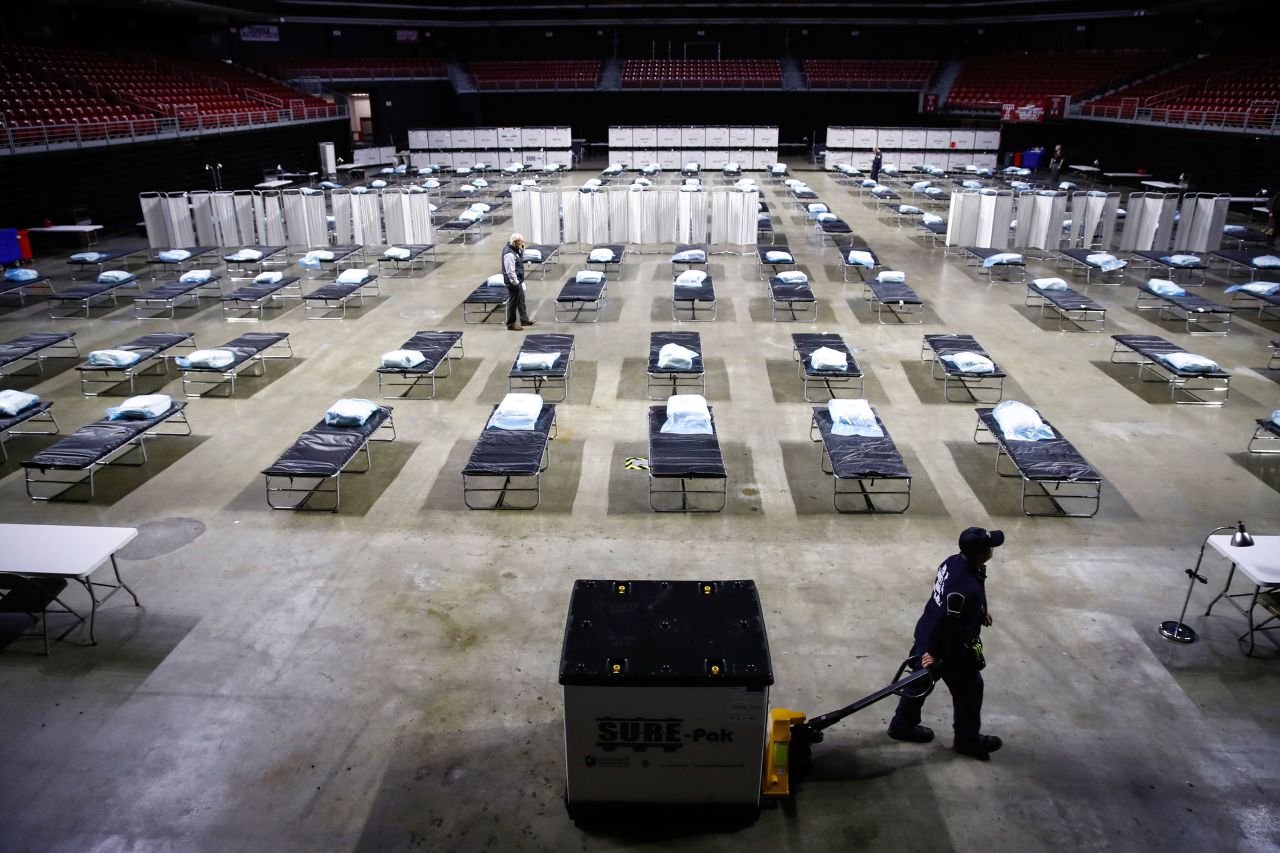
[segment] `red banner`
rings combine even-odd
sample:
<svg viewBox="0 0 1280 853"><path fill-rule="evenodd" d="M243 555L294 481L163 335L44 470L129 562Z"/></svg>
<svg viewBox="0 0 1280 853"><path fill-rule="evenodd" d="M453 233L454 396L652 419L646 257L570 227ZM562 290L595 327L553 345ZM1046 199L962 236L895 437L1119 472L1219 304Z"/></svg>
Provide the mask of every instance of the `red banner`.
<svg viewBox="0 0 1280 853"><path fill-rule="evenodd" d="M937 93L924 93L923 98L921 112L937 112L939 105L939 99Z"/></svg>
<svg viewBox="0 0 1280 853"><path fill-rule="evenodd" d="M1069 96L1063 95L1049 97L1045 103L1045 117L1050 118L1063 118L1066 112L1066 108L1069 102Z"/></svg>
<svg viewBox="0 0 1280 853"><path fill-rule="evenodd" d="M1010 103L1003 104L1001 108L1001 122L1040 122L1044 120L1046 111L1043 102L1034 102L1021 106Z"/></svg>

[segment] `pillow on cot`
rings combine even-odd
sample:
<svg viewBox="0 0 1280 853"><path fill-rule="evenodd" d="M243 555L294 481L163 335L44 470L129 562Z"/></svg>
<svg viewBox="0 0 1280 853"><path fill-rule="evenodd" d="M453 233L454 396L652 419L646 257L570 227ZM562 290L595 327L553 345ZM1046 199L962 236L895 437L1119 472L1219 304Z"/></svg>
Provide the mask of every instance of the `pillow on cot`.
<svg viewBox="0 0 1280 853"><path fill-rule="evenodd" d="M766 263L795 263L794 258L789 252L778 250L765 251L764 259Z"/></svg>
<svg viewBox="0 0 1280 853"><path fill-rule="evenodd" d="M70 260L85 262L97 262L104 258L104 254L97 252L81 252L70 255Z"/></svg>
<svg viewBox="0 0 1280 853"><path fill-rule="evenodd" d="M280 282L283 278L283 273L276 271L259 273L253 280L254 284L272 284Z"/></svg>
<svg viewBox="0 0 1280 853"><path fill-rule="evenodd" d="M861 250L851 250L847 256L847 262L852 265L874 268L877 264L876 259L869 251Z"/></svg>
<svg viewBox="0 0 1280 853"><path fill-rule="evenodd" d="M533 248L529 248L524 251L524 257L526 261L534 261L541 262L543 259L543 252L539 249Z"/></svg>
<svg viewBox="0 0 1280 853"><path fill-rule="evenodd" d="M409 259L412 253L409 249L401 247L391 246L383 254L385 258L396 260L405 260Z"/></svg>
<svg viewBox="0 0 1280 853"><path fill-rule="evenodd" d="M877 423L869 403L864 399L831 399L827 407L833 421L831 433L846 436L852 435L870 437L883 437L884 433Z"/></svg>
<svg viewBox="0 0 1280 853"><path fill-rule="evenodd" d="M1167 280L1153 278L1148 281L1147 286L1148 290L1161 296L1168 296L1178 297L1187 295L1185 289Z"/></svg>
<svg viewBox="0 0 1280 853"><path fill-rule="evenodd" d="M789 270L777 274L776 279L782 283L795 284L801 284L808 283L808 277L803 271L795 270Z"/></svg>
<svg viewBox="0 0 1280 853"><path fill-rule="evenodd" d="M530 431L535 428L537 419L543 407L543 400L539 394L516 393L508 393L494 411L486 427L488 429L498 429L524 431Z"/></svg>
<svg viewBox="0 0 1280 853"><path fill-rule="evenodd" d="M91 351L88 356L88 363L95 366L116 367L125 367L135 363L142 358L141 354L135 351L107 349Z"/></svg>
<svg viewBox="0 0 1280 853"><path fill-rule="evenodd" d="M668 398L666 408L667 417L659 432L671 434L714 434L707 405L704 396L695 394L677 394Z"/></svg>
<svg viewBox="0 0 1280 853"><path fill-rule="evenodd" d="M1054 277L1055 278L1043 278L1033 280L1032 284L1038 289L1044 291L1064 291L1068 289L1068 284L1063 279Z"/></svg>
<svg viewBox="0 0 1280 853"><path fill-rule="evenodd" d="M343 271L337 278L337 283L342 284L363 284L371 278L368 270L360 268L351 268Z"/></svg>
<svg viewBox="0 0 1280 853"><path fill-rule="evenodd" d="M994 364L989 358L977 353L965 351L941 356L938 359L964 373L979 374L987 374L994 373L995 368Z"/></svg>
<svg viewBox="0 0 1280 853"><path fill-rule="evenodd" d="M688 370L692 368L693 362L698 356L697 352L674 343L668 343L661 347L658 354L657 363L658 367L665 369Z"/></svg>
<svg viewBox="0 0 1280 853"><path fill-rule="evenodd" d="M518 354L516 365L518 370L551 370L561 354L557 352L544 353L523 351Z"/></svg>
<svg viewBox="0 0 1280 853"><path fill-rule="evenodd" d="M679 252L672 256L671 261L674 263L698 263L707 261L706 251L699 249L692 249Z"/></svg>
<svg viewBox="0 0 1280 853"><path fill-rule="evenodd" d="M324 415L324 423L330 427L359 427L371 418L372 414L379 409L378 403L362 398L351 398L345 397L332 404Z"/></svg>
<svg viewBox="0 0 1280 853"><path fill-rule="evenodd" d="M117 407L107 408L106 413L110 420L134 420L155 418L169 410L174 403L169 395L161 394L135 396L125 400Z"/></svg>
<svg viewBox="0 0 1280 853"><path fill-rule="evenodd" d="M831 370L846 371L848 367L848 358L846 353L824 346L816 349L810 354L810 363L812 368L816 370Z"/></svg>
<svg viewBox="0 0 1280 853"><path fill-rule="evenodd" d="M1280 292L1280 283L1276 283L1261 281L1227 287L1224 292L1228 293L1241 292L1245 292L1253 295L1264 296L1271 296Z"/></svg>
<svg viewBox="0 0 1280 853"><path fill-rule="evenodd" d="M597 270L584 270L576 273L575 280L578 283L590 283L588 284L600 283L604 281L604 273Z"/></svg>
<svg viewBox="0 0 1280 853"><path fill-rule="evenodd" d="M1173 352L1155 355L1157 359L1178 371L1193 373L1210 373L1220 370L1219 365L1212 360L1196 354L1183 352Z"/></svg>
<svg viewBox="0 0 1280 853"><path fill-rule="evenodd" d="M259 260L264 256L261 251L250 248L242 248L232 254L227 256L226 259L238 262Z"/></svg>
<svg viewBox="0 0 1280 853"><path fill-rule="evenodd" d="M905 272L901 271L883 270L877 276L877 280L883 283L898 283L905 284L906 280Z"/></svg>
<svg viewBox="0 0 1280 853"><path fill-rule="evenodd" d="M197 350L185 356L176 357L174 361L181 368L220 368L228 366L235 360L235 353L228 350L216 349Z"/></svg>
<svg viewBox="0 0 1280 853"><path fill-rule="evenodd" d="M993 415L1006 439L1021 441L1034 441L1054 438L1053 430L1045 424L1034 409L1016 400L1007 400L994 407Z"/></svg>
<svg viewBox="0 0 1280 853"><path fill-rule="evenodd" d="M15 268L4 271L4 279L8 281L21 282L27 282L34 281L42 277L36 270L25 268Z"/></svg>
<svg viewBox="0 0 1280 853"><path fill-rule="evenodd" d="M377 404L369 400L360 398L344 398L337 401L325 412L324 421L327 426L357 427L363 425L379 408Z"/></svg>
<svg viewBox="0 0 1280 853"><path fill-rule="evenodd" d="M1099 267L1102 271L1107 272L1125 268L1127 265L1127 261L1122 261L1112 254L1108 253L1095 253L1086 256L1086 261Z"/></svg>
<svg viewBox="0 0 1280 853"><path fill-rule="evenodd" d="M425 362L426 358L421 352L412 350L397 350L383 354L381 358L381 365L384 367L409 369Z"/></svg>
<svg viewBox="0 0 1280 853"><path fill-rule="evenodd" d="M15 416L38 403L40 398L36 395L16 390L0 390L0 414L9 417Z"/></svg>
<svg viewBox="0 0 1280 853"><path fill-rule="evenodd" d="M184 249L172 249L162 251L158 253L157 258L162 261L169 262L180 262L189 259L192 253Z"/></svg>
<svg viewBox="0 0 1280 853"><path fill-rule="evenodd" d="M675 280L675 285L682 287L701 287L707 276L706 272L699 270L687 270L679 274Z"/></svg>
<svg viewBox="0 0 1280 853"><path fill-rule="evenodd" d="M616 255L612 249L604 248L597 248L590 251L588 258L589 262L602 263L611 263L615 261Z"/></svg>
<svg viewBox="0 0 1280 853"><path fill-rule="evenodd" d="M1016 265L1025 263L1025 259L1021 254L1005 252L996 254L986 258L983 262L983 266L989 268L998 265Z"/></svg>

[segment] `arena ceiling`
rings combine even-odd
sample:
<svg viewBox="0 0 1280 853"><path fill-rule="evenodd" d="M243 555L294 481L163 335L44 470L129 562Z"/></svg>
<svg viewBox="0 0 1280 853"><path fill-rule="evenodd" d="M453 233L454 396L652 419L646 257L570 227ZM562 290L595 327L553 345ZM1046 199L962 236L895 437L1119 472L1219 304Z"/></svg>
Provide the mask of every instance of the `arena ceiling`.
<svg viewBox="0 0 1280 853"><path fill-rule="evenodd" d="M1119 0L912 0L869 2L803 2L799 0L772 0L768 2L641 2L637 0L592 0L588 2L560 2L537 0L528 3L502 2L411 3L392 0L271 0L267 3L244 0L142 0L146 4L206 14L218 13L241 19L289 23L311 23L382 26L448 27L581 25L588 26L717 24L734 25L877 25L938 25L1095 20L1163 15L1223 14L1259 5L1248 0L1209 2L1205 0Z"/></svg>

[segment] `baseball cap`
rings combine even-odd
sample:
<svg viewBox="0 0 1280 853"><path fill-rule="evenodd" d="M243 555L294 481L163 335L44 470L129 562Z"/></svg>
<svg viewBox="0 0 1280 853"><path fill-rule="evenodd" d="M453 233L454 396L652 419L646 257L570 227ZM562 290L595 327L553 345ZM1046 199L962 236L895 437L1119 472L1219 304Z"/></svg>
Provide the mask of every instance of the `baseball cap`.
<svg viewBox="0 0 1280 853"><path fill-rule="evenodd" d="M999 547L1004 543L1005 539L1003 531L997 530L988 530L978 527L969 527L962 532L959 537L959 548L962 553L969 553Z"/></svg>

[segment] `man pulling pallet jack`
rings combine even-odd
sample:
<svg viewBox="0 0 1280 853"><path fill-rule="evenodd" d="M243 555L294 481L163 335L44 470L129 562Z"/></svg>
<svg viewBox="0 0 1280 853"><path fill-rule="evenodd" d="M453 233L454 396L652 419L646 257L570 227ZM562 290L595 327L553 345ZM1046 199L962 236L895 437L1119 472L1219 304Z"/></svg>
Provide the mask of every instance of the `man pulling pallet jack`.
<svg viewBox="0 0 1280 853"><path fill-rule="evenodd" d="M959 536L959 553L950 556L939 566L932 593L916 626L912 654L899 669L893 683L841 709L807 720L802 713L776 708L770 714L771 749L767 750L763 792L767 796L786 796L791 793L790 776L810 763L811 745L823 740L823 730L848 716L893 694L901 697L888 731L890 737L908 742L929 743L936 737L932 729L920 723L922 707L936 679L941 679L951 692L954 706L955 751L984 762L1003 745L1000 738L980 733L984 659L980 634L981 628L992 624L985 596L986 564L1005 539L1003 531L969 527Z"/></svg>

